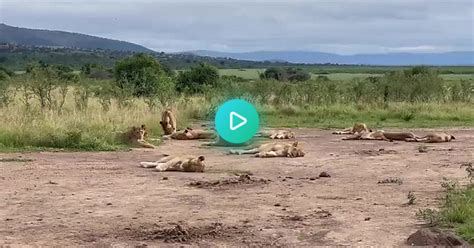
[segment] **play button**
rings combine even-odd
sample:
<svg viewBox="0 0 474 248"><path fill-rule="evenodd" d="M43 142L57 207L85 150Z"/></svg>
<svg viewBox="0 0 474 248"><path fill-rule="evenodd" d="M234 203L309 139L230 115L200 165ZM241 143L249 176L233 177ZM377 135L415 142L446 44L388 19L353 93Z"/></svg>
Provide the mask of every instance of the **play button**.
<svg viewBox="0 0 474 248"><path fill-rule="evenodd" d="M226 102L219 107L215 117L215 126L218 133L221 138L230 143L237 144L241 144L251 139L259 129L259 116L254 106L245 100L237 99L226 101Z"/></svg>
<svg viewBox="0 0 474 248"><path fill-rule="evenodd" d="M240 115L235 112L230 112L230 118L229 116L230 122L230 130L234 131L235 130L241 127L247 123L247 119L244 117ZM241 121L236 125L234 125L235 121L234 122L234 117L237 121Z"/></svg>

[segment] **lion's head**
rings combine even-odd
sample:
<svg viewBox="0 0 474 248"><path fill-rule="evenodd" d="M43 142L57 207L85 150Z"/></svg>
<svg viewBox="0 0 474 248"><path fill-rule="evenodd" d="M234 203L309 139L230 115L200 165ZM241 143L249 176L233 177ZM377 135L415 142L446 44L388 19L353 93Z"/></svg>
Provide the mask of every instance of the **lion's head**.
<svg viewBox="0 0 474 248"><path fill-rule="evenodd" d="M134 127L136 126L131 127L131 128L128 133L127 138L130 140L144 140L147 135L147 130L145 125L141 125L140 127Z"/></svg>
<svg viewBox="0 0 474 248"><path fill-rule="evenodd" d="M292 157L290 158L297 157L304 157L305 153L303 151L302 147L298 145L298 142L296 141L288 147L287 153L287 157Z"/></svg>

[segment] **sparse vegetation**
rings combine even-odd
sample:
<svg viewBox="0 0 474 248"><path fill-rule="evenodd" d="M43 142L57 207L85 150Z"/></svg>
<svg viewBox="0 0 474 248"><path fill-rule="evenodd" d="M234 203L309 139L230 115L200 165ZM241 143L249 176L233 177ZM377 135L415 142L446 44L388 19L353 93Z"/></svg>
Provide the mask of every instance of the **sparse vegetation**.
<svg viewBox="0 0 474 248"><path fill-rule="evenodd" d="M445 189L445 196L441 207L438 211L431 209L422 209L417 212L416 216L421 219L426 221L431 225L438 225L444 227L453 228L461 236L470 243L474 244L474 186L471 181L466 187L460 187L458 182L444 178L440 185ZM466 171L470 180L472 177L470 164L467 163L462 165L467 167Z"/></svg>
<svg viewBox="0 0 474 248"><path fill-rule="evenodd" d="M470 183L472 183L474 179L474 170L473 163L471 162L461 163L461 168L465 167L465 169L468 174L468 176Z"/></svg>
<svg viewBox="0 0 474 248"><path fill-rule="evenodd" d="M0 162L29 162L33 161L33 159L18 157L12 157L8 158L8 157L6 158L0 158Z"/></svg>
<svg viewBox="0 0 474 248"><path fill-rule="evenodd" d="M380 180L379 179L378 184L397 184L399 185L403 184L403 180L400 178L396 177L394 178L390 177L389 178L385 178L382 180Z"/></svg>
<svg viewBox="0 0 474 248"><path fill-rule="evenodd" d="M409 205L411 205L415 204L416 198L415 194L411 191L409 191L407 195L408 202L406 203Z"/></svg>

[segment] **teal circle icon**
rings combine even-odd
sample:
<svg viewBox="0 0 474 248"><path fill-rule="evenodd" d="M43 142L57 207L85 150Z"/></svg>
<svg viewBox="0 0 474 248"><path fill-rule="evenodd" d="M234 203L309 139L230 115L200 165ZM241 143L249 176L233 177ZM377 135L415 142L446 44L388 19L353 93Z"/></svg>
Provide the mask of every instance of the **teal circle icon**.
<svg viewBox="0 0 474 248"><path fill-rule="evenodd" d="M244 100L238 99L232 99L222 104L218 109L215 118L215 127L218 134L221 138L230 143L237 144L241 144L251 139L257 132L259 128L259 116L255 107L250 103Z"/></svg>

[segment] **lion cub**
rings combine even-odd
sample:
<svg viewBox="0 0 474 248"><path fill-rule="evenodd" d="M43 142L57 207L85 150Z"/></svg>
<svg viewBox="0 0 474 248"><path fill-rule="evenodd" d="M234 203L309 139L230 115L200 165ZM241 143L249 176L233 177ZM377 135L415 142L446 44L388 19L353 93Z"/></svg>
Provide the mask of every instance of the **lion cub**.
<svg viewBox="0 0 474 248"><path fill-rule="evenodd" d="M340 134L338 135L345 134L355 134L363 132L368 132L370 131L365 123L356 123L352 126L354 127L343 129L345 130L335 131L331 133L334 134Z"/></svg>
<svg viewBox="0 0 474 248"><path fill-rule="evenodd" d="M160 172L167 171L195 172L204 172L205 166L204 160L205 160L204 156L194 157L179 157L167 156L155 162L140 162L141 166L145 168L156 168L156 170Z"/></svg>
<svg viewBox="0 0 474 248"><path fill-rule="evenodd" d="M128 131L122 134L122 138L128 143L133 145L142 147L146 148L150 148L154 149L156 147L148 142L144 139L148 136L148 132L146 127L144 124L140 126L142 127L134 127L136 126L131 127Z"/></svg>
<svg viewBox="0 0 474 248"><path fill-rule="evenodd" d="M419 137L421 138L416 137L408 139L405 140L408 142L416 142L435 143L450 142L450 141L455 139L456 138L452 135L447 134L443 132L438 132L440 133L430 133L424 136L425 137Z"/></svg>
<svg viewBox="0 0 474 248"><path fill-rule="evenodd" d="M162 114L162 121L161 119L160 124L162 127L163 131L165 135L170 135L176 132L177 128L177 125L176 118L171 109L166 109Z"/></svg>
<svg viewBox="0 0 474 248"><path fill-rule="evenodd" d="M305 154L300 146L299 146L297 141L292 143L273 143L263 144L256 148L251 149L247 150L231 150L228 154L239 154L237 155L246 154L255 154L256 157L264 158L275 157L287 157L291 158L300 157L304 157Z"/></svg>

